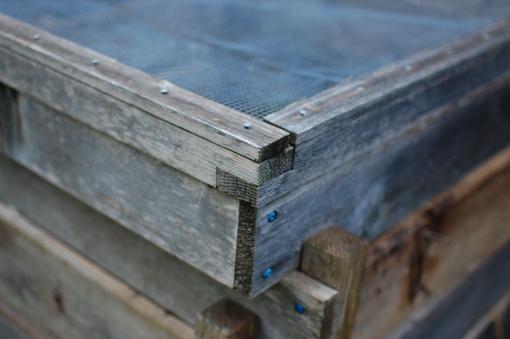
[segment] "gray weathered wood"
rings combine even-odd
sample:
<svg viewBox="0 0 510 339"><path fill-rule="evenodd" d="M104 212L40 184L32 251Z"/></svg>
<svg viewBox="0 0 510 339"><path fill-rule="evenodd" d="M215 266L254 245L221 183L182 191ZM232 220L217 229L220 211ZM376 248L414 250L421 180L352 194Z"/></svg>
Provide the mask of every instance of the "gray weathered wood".
<svg viewBox="0 0 510 339"><path fill-rule="evenodd" d="M430 305L420 313L416 314L404 327L389 338L393 339L427 339L431 338L440 339L462 338L470 330L471 326L505 295L510 285L510 244L503 248L480 269L463 282L444 300L436 305Z"/></svg>
<svg viewBox="0 0 510 339"><path fill-rule="evenodd" d="M0 15L0 42L2 46L46 67L57 71L69 77L142 110L149 116L163 122L172 124L255 161L262 161L287 148L287 132L202 97L184 90L170 83L158 81L145 73L123 65L112 59L66 40L2 15ZM253 127L247 131L242 125L248 120ZM163 96L160 92L162 86L168 87L168 94ZM100 67L95 67L90 62L95 59L100 61ZM41 38L36 41L32 38L37 33ZM42 87L46 84L42 82L38 85ZM100 130L102 125L95 125Z"/></svg>
<svg viewBox="0 0 510 339"><path fill-rule="evenodd" d="M129 338L137 339L142 338L189 339L193 338L193 332L190 327L121 282L114 278L33 225L14 211L0 206L0 231L1 235L0 258L0 293L2 301L39 326L62 338L96 338L100 339Z"/></svg>
<svg viewBox="0 0 510 339"><path fill-rule="evenodd" d="M366 77L343 84L319 94L315 97L293 104L281 111L268 116L266 120L291 132L293 136L296 147L293 171L285 173L260 189L260 204L276 199L340 165L357 158L365 157L382 143L387 143L396 138L418 119L438 107L460 98L476 88L490 81L509 69L510 47L510 22L508 20L488 30L438 49L428 50L410 58L388 66ZM303 110L307 112L304 116L299 113Z"/></svg>
<svg viewBox="0 0 510 339"><path fill-rule="evenodd" d="M4 156L0 156L0 200L14 207L41 226L55 234L89 258L149 297L158 302L191 324L195 323L200 312L209 306L222 299L228 298L245 307L258 315L261 321L261 338L274 339L288 338L305 339L321 338L325 313L337 294L335 290L299 272L290 272L282 281L254 299L247 299L165 252L118 224L112 221ZM306 311L301 315L294 310L295 304L302 304Z"/></svg>
<svg viewBox="0 0 510 339"><path fill-rule="evenodd" d="M216 303L200 313L195 329L196 339L253 339L257 338L258 332L258 321L257 316L241 306L229 300L225 299Z"/></svg>
<svg viewBox="0 0 510 339"><path fill-rule="evenodd" d="M8 131L20 126L20 130L10 133L17 136L17 140L8 140L7 153L17 161L88 204L164 249L208 274L229 287L234 287L234 281L239 205L238 201L145 155L76 122L24 96L19 96L19 119L24 123L7 126Z"/></svg>
<svg viewBox="0 0 510 339"><path fill-rule="evenodd" d="M480 88L462 99L430 113L410 127L408 131L397 140L382 145L368 157L350 162L289 194L260 208L257 217L257 233L254 271L260 275L268 267L274 267L274 280L294 267L304 241L325 227L336 224L357 235L373 238L440 192L457 181L475 167L510 143L510 115L508 109L510 93L507 76L503 76L497 82ZM277 210L278 220L268 223L267 214Z"/></svg>
<svg viewBox="0 0 510 339"><path fill-rule="evenodd" d="M307 241L304 245L301 262L300 269L308 275L319 280L338 291L337 295L330 309L325 326L322 339L346 339L350 338L356 315L366 257L367 243L363 240L336 227L331 227L321 232Z"/></svg>
<svg viewBox="0 0 510 339"><path fill-rule="evenodd" d="M114 139L129 145L187 174L212 186L216 186L218 168L249 183L257 185L273 177L290 168L290 164L280 161L281 155L258 163L212 142L167 122L163 118L153 116L143 109L114 97L108 92L104 92L74 79L65 74L16 53L12 41L3 41L0 31L0 81L24 94L35 98L56 110L71 117L87 126L104 133Z"/></svg>

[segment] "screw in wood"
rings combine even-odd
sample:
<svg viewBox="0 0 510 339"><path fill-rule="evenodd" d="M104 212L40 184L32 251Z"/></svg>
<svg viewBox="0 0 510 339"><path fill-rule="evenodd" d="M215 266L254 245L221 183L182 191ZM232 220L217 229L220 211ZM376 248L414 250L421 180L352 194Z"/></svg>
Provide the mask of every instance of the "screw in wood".
<svg viewBox="0 0 510 339"><path fill-rule="evenodd" d="M305 313L305 307L301 304L300 303L296 303L294 306L295 311L299 314L301 314Z"/></svg>
<svg viewBox="0 0 510 339"><path fill-rule="evenodd" d="M305 109L301 109L300 111L299 109L299 113L301 116L305 116L307 113L307 111Z"/></svg>
<svg viewBox="0 0 510 339"><path fill-rule="evenodd" d="M160 91L161 94L168 94L168 89L166 88L161 88Z"/></svg>
<svg viewBox="0 0 510 339"><path fill-rule="evenodd" d="M249 122L245 122L243 125L244 128L247 129L251 129L252 127L251 123Z"/></svg>
<svg viewBox="0 0 510 339"><path fill-rule="evenodd" d="M99 63L100 62L96 59L94 59L91 61L92 65L98 65Z"/></svg>
<svg viewBox="0 0 510 339"><path fill-rule="evenodd" d="M275 210L271 211L267 216L268 223L269 222L273 222L277 219L278 215L277 211L273 211Z"/></svg>
<svg viewBox="0 0 510 339"><path fill-rule="evenodd" d="M273 272L273 269L272 268L268 268L263 272L262 276L264 279L268 279L272 276Z"/></svg>

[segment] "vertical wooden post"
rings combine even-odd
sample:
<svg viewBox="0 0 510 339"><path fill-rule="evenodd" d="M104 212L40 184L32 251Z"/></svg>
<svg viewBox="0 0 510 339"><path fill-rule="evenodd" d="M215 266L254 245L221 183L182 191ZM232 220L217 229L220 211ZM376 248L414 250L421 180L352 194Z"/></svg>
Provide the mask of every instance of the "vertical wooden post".
<svg viewBox="0 0 510 339"><path fill-rule="evenodd" d="M323 325L322 339L344 339L349 338L354 322L358 304L366 254L367 245L364 240L344 231L337 227L332 227L321 232L306 242L304 246L301 265L301 270L312 277L337 290L338 294L332 302Z"/></svg>
<svg viewBox="0 0 510 339"><path fill-rule="evenodd" d="M258 327L258 317L250 311L229 300L225 299L218 302L200 313L198 321L195 330L197 339L252 339L256 338Z"/></svg>

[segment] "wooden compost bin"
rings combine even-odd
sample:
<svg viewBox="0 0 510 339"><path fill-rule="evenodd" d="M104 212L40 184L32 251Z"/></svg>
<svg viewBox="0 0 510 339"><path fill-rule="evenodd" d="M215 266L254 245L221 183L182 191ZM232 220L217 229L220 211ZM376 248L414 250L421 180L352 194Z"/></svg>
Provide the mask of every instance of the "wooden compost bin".
<svg viewBox="0 0 510 339"><path fill-rule="evenodd" d="M505 308L508 303L510 216L510 1L352 1L289 0L269 1L132 0L0 1L0 168L0 310L27 332L58 338L305 338L458 338L494 331L503 339L505 332ZM476 305L443 323L437 320L465 304Z"/></svg>

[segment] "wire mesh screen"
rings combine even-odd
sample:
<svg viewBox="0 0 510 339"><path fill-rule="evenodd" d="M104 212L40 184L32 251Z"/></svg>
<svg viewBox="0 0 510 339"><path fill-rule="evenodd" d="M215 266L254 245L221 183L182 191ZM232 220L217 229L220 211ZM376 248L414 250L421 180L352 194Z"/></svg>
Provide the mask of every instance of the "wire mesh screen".
<svg viewBox="0 0 510 339"><path fill-rule="evenodd" d="M440 15L433 11L386 11L368 6L357 8L337 1L301 0L147 0L143 1L125 0L0 0L0 11L114 58L126 64L243 112L259 118L281 109L292 102L312 96L338 83L360 75L397 60L421 49L441 44L479 28L487 23L487 19L479 16L460 16Z"/></svg>

